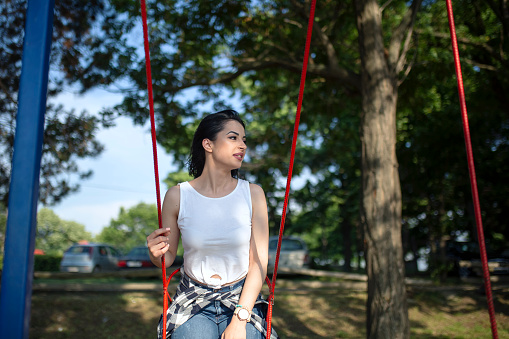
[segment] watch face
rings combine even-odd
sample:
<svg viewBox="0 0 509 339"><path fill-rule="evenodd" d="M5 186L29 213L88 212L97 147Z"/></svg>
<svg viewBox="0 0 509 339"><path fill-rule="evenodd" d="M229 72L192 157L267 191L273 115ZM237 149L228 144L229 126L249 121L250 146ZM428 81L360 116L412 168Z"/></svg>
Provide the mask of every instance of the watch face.
<svg viewBox="0 0 509 339"><path fill-rule="evenodd" d="M245 309L241 309L240 311L239 309L238 315L241 320L247 320L249 316L249 312Z"/></svg>

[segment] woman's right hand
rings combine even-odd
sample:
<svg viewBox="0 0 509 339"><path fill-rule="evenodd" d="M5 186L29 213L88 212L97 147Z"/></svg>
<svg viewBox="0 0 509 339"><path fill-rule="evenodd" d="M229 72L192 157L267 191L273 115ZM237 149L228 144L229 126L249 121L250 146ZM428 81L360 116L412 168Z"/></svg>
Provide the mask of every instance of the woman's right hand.
<svg viewBox="0 0 509 339"><path fill-rule="evenodd" d="M155 259L158 259L168 251L170 246L169 243L169 236L171 232L169 228L159 228L154 231L149 235L147 237L147 245L149 252L150 256Z"/></svg>

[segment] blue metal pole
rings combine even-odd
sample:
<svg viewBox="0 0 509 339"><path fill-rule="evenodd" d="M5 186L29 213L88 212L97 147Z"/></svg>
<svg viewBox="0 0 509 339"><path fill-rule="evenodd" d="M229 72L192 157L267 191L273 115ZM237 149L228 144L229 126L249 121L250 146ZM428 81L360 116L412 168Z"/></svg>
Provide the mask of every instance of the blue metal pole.
<svg viewBox="0 0 509 339"><path fill-rule="evenodd" d="M4 252L4 260L0 296L0 338L13 339L29 337L29 330L33 275L33 256L35 244L36 218L39 189L39 175L40 169L48 82L49 60L52 33L54 0L29 0L27 6L20 86L18 98L18 107L9 197L7 225Z"/></svg>

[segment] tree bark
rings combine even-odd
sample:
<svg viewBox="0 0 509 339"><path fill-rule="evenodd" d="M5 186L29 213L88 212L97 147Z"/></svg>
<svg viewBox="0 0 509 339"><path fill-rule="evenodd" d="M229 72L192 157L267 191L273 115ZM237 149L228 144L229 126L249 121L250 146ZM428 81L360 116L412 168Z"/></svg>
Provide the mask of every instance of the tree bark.
<svg viewBox="0 0 509 339"><path fill-rule="evenodd" d="M382 33L382 23L380 9L376 0L355 0L361 61L361 83L362 99L361 127L362 167L362 195L361 218L364 225L366 248L366 264L368 279L367 322L367 338L409 338L409 327L401 233L401 193L396 152L396 107L398 91L397 73L392 72L386 59Z"/></svg>
<svg viewBox="0 0 509 339"><path fill-rule="evenodd" d="M343 268L345 272L352 272L351 266L352 256L352 243L351 239L352 227L352 223L348 217L347 213L344 213L343 221L341 225L341 229L343 241L344 263Z"/></svg>

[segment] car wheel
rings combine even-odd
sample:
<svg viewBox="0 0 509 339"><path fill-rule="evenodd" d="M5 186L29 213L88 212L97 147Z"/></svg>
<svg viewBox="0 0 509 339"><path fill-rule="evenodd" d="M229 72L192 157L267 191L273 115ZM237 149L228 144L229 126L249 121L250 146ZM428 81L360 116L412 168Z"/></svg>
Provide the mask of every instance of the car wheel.
<svg viewBox="0 0 509 339"><path fill-rule="evenodd" d="M92 273L96 273L101 272L101 267L99 266L95 266L92 272Z"/></svg>

